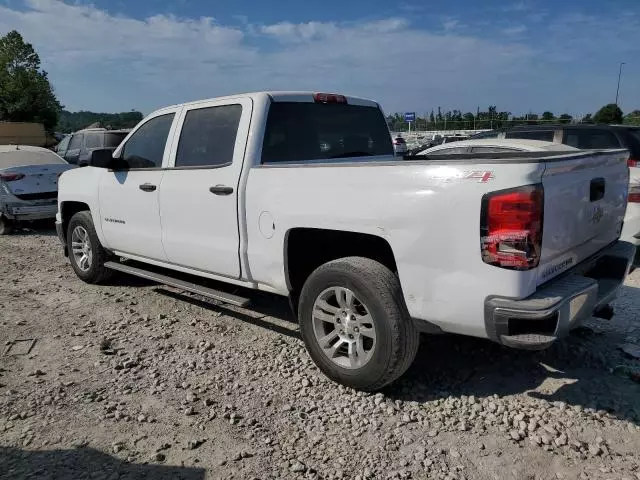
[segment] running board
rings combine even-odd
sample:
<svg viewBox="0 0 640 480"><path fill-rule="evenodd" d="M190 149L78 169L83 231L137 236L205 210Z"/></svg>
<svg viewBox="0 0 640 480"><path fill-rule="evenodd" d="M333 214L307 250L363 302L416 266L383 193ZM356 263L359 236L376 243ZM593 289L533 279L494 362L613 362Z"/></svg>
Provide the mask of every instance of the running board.
<svg viewBox="0 0 640 480"><path fill-rule="evenodd" d="M241 307L247 306L250 300L242 297L206 287L193 283L174 278L164 275L134 267L120 263L111 261L104 264L105 267L114 270L150 280L169 286L173 287L197 294L229 304Z"/></svg>

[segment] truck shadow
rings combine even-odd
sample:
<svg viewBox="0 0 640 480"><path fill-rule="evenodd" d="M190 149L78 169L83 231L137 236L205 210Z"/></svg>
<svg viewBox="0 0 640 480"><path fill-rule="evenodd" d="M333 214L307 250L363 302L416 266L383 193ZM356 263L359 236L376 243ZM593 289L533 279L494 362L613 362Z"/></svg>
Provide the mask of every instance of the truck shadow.
<svg viewBox="0 0 640 480"><path fill-rule="evenodd" d="M286 299L254 291L251 296L251 310L230 306L221 303L215 304L198 296L175 292L159 286L153 290L161 295L205 309L216 312L221 312L245 323L263 328L288 337L299 339L300 335L297 329L297 322L290 310ZM286 326L276 323L277 319Z"/></svg>
<svg viewBox="0 0 640 480"><path fill-rule="evenodd" d="M640 371L640 362L627 357L616 348L619 343L614 332L601 333L587 327L578 329L569 337L557 343L547 350L536 352L512 350L486 340L457 336L423 337L416 360L407 373L397 382L388 387L385 392L391 398L421 402L461 395L481 397L526 394L530 397L608 413L618 418L640 425L640 384L633 380L626 370Z"/></svg>
<svg viewBox="0 0 640 480"><path fill-rule="evenodd" d="M640 425L640 384L634 383L628 375L617 376L611 372L619 365L640 369L640 362L625 357L616 347L624 341L624 335L600 321L604 329L586 327L575 330L569 337L558 342L547 350L535 352L510 349L486 340L454 335L424 335L415 362L401 379L385 389L384 393L391 398L421 402L461 395L484 397L492 395L505 396L525 393L532 397L607 412L619 418L628 420ZM156 293L209 310L223 313L243 322L293 338L300 339L296 320L290 310L286 299L261 292L243 292L252 299L250 310L211 302L196 295L178 293L160 286L154 289ZM630 287L623 287L618 313L628 322L632 322L636 311L635 303L640 290Z"/></svg>
<svg viewBox="0 0 640 480"><path fill-rule="evenodd" d="M131 480L147 479L152 480L173 480L177 479L188 480L204 480L206 471L201 468L126 463L114 457L92 448L82 448L71 450L52 450L30 451L7 447L0 447L0 477L15 480L28 478L70 480L89 478L125 478Z"/></svg>

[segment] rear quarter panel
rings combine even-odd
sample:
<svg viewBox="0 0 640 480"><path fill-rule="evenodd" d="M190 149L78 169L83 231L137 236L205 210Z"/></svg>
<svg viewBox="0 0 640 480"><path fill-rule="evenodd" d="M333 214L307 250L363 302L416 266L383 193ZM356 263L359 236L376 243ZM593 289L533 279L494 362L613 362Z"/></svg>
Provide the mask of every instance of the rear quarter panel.
<svg viewBox="0 0 640 480"><path fill-rule="evenodd" d="M536 272L519 272L495 268L482 262L480 254L480 210L482 197L486 192L540 182L544 163L486 164L429 163L422 161L390 161L377 163L356 163L274 166L258 166L250 169L246 189L247 252L252 280L268 285L280 293L287 294L284 261L285 237L290 229L300 227L350 231L376 235L386 240L393 250L405 299L412 317L430 321L448 331L486 337L483 316L484 301L489 294L521 298L533 293L536 287Z"/></svg>

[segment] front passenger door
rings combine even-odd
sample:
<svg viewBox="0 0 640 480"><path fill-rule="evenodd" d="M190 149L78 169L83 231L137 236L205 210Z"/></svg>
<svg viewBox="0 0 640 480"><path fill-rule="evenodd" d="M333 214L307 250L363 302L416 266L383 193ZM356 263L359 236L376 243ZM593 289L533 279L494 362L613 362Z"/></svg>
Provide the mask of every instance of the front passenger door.
<svg viewBox="0 0 640 480"><path fill-rule="evenodd" d="M114 154L123 164L117 171L106 170L102 173L99 196L102 229L108 247L119 253L160 261L166 261L166 256L162 245L159 206L159 190L164 172L162 168L166 161L172 137L172 126L179 108L174 111L165 111L147 120L136 128Z"/></svg>

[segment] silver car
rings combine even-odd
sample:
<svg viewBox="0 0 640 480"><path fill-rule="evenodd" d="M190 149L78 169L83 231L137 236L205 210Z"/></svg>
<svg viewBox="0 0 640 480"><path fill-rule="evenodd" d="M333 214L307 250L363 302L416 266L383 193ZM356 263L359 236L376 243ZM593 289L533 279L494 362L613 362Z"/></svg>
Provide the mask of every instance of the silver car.
<svg viewBox="0 0 640 480"><path fill-rule="evenodd" d="M18 222L54 218L57 211L57 185L60 174L74 167L55 153L45 148L19 145L0 145L0 235L8 234Z"/></svg>

